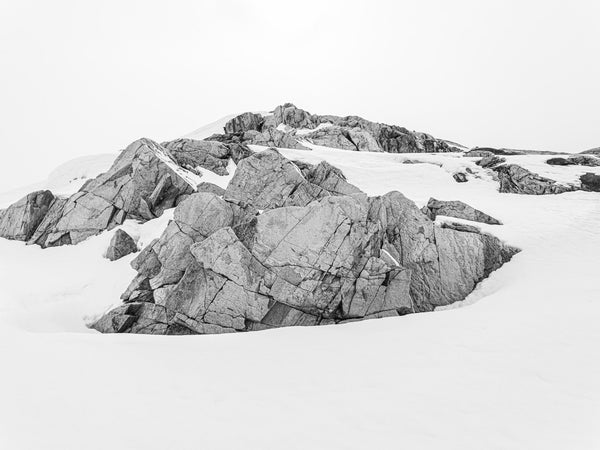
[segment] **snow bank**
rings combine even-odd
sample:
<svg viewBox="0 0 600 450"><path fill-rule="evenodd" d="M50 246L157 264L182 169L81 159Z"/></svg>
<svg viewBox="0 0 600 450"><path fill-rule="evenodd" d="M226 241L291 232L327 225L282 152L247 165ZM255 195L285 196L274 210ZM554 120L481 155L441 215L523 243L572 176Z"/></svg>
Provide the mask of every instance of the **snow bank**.
<svg viewBox="0 0 600 450"><path fill-rule="evenodd" d="M0 372L0 449L132 449L261 448L362 449L366 448L533 449L597 449L600 412L600 326L600 288L597 282L597 257L600 252L600 197L595 193L577 192L541 197L497 193L497 184L472 162L453 155L402 155L340 151L313 146L312 151L280 150L288 157L314 163L325 159L343 170L349 180L373 196L397 189L423 206L431 196L443 200L462 200L504 222L502 226L477 225L524 250L477 287L464 303L470 307L328 327L286 329L234 335L176 337L91 334L83 325L84 318L100 313L114 303L135 274L129 266L132 255L114 263L101 259L112 233L104 233L76 246L43 250L0 239L0 352L3 368ZM123 227L144 245L161 232L170 216L141 225L128 221ZM468 167L475 171L468 183L455 183L451 172ZM423 164L403 164L405 158L425 160Z"/></svg>

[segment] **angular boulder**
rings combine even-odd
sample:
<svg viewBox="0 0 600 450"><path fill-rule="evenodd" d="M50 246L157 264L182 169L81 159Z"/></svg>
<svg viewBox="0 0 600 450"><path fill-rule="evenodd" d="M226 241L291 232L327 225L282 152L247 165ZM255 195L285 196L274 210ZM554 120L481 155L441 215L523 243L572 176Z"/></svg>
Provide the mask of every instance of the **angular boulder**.
<svg viewBox="0 0 600 450"><path fill-rule="evenodd" d="M465 203L460 201L442 201L434 198L430 198L427 204L423 209L423 211L431 220L435 220L438 215L446 216L494 225L501 225L500 221L477 209L476 209Z"/></svg>
<svg viewBox="0 0 600 450"><path fill-rule="evenodd" d="M260 131L264 122L264 117L260 114L247 112L237 116L230 120L226 123L224 128L225 132L229 134L242 133L252 130L256 131Z"/></svg>
<svg viewBox="0 0 600 450"><path fill-rule="evenodd" d="M48 189L31 193L6 209L0 212L0 237L13 240L28 241L33 235L46 216L48 212L55 200L55 196Z"/></svg>
<svg viewBox="0 0 600 450"><path fill-rule="evenodd" d="M476 162L477 165L483 168L491 168L504 163L505 163L507 159L491 154L487 156L485 156L480 160Z"/></svg>
<svg viewBox="0 0 600 450"><path fill-rule="evenodd" d="M127 233L120 229L117 230L112 239L106 252L105 257L111 261L115 261L124 257L130 254L138 251L137 245L134 239Z"/></svg>

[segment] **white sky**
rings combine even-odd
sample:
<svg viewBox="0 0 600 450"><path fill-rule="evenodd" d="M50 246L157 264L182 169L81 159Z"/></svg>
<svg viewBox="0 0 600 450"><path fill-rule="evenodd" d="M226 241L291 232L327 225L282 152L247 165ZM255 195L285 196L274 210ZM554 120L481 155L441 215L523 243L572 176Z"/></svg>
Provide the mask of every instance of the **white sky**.
<svg viewBox="0 0 600 450"><path fill-rule="evenodd" d="M484 145L576 152L600 145L600 0L547 1L436 1L426 0L404 1L262 1L210 0L182 1L0 1L0 191L41 179L59 163L80 155L115 151L142 135L159 140L177 137L233 112L270 109L287 100L318 114L353 114L430 133L471 146Z"/></svg>

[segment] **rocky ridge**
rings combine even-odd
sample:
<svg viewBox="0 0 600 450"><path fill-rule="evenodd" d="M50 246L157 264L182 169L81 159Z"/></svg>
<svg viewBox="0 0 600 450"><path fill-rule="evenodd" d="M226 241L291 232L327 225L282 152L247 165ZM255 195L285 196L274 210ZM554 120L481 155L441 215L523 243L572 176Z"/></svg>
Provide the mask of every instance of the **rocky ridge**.
<svg viewBox="0 0 600 450"><path fill-rule="evenodd" d="M396 191L380 197L369 197L347 182L340 171L326 163L297 165L274 150L267 150L242 160L223 197L210 192L194 193L176 207L173 220L160 238L144 249L131 264L139 273L122 297L124 304L100 318L91 326L99 331L162 334L196 334L259 330L281 326L325 324L427 311L465 298L480 280L509 260L517 251L501 243L497 238L477 232L438 227L409 200Z"/></svg>

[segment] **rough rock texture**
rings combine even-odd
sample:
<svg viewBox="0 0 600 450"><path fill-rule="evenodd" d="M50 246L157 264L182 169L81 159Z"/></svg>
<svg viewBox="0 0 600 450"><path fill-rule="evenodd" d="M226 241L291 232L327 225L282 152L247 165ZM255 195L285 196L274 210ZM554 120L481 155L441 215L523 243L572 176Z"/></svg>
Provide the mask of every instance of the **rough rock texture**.
<svg viewBox="0 0 600 450"><path fill-rule="evenodd" d="M598 148L595 148L580 152L580 154L588 154L595 155L600 157L600 147L596 147Z"/></svg>
<svg viewBox="0 0 600 450"><path fill-rule="evenodd" d="M371 199L346 181L340 171L325 163L316 166L288 161L273 149L242 160L223 199L208 193L192 194L176 208L174 219L160 238L149 245L132 263L138 275L123 296L125 303L102 317L91 326L99 331L162 334L218 333L257 330L283 326L324 324L426 311L465 298L480 280L509 260L516 251L493 237L471 230L467 232L438 227L409 200L396 191Z"/></svg>
<svg viewBox="0 0 600 450"><path fill-rule="evenodd" d="M502 164L506 162L506 159L492 154L491 155L485 156L479 161L476 162L477 165L483 168L491 168L498 165Z"/></svg>
<svg viewBox="0 0 600 450"><path fill-rule="evenodd" d="M492 168L496 173L500 183L500 187L499 191L505 193L512 193L534 195L558 194L574 190L574 187L562 185L553 180L541 176L531 172L515 164L497 166Z"/></svg>
<svg viewBox="0 0 600 450"><path fill-rule="evenodd" d="M465 203L460 201L442 201L434 198L430 198L426 206L422 210L431 220L435 220L438 215L457 218L494 225L501 225L500 221Z"/></svg>
<svg viewBox="0 0 600 450"><path fill-rule="evenodd" d="M194 189L179 173L180 169L165 149L149 139L140 139L129 146L121 153L109 171L86 183L80 190L66 201L52 208L51 220L44 220L30 242L39 244L44 247L78 243L89 237L121 224L128 218L145 221L160 216L164 210L175 206L181 197L193 193Z"/></svg>
<svg viewBox="0 0 600 450"><path fill-rule="evenodd" d="M483 157L491 155L508 155L506 156L515 155L557 155L557 153L550 151L528 150L507 149L503 148L499 149L488 147L476 147L469 151L464 153L464 156L471 157Z"/></svg>
<svg viewBox="0 0 600 450"><path fill-rule="evenodd" d="M130 254L138 251L137 245L133 238L127 233L119 228L112 238L106 253L105 257L111 261L115 261L121 258Z"/></svg>
<svg viewBox="0 0 600 450"><path fill-rule="evenodd" d="M197 192L205 192L212 193L218 196L222 197L225 193L225 189L222 188L212 183L207 182L203 182L199 184L198 185L196 189Z"/></svg>
<svg viewBox="0 0 600 450"><path fill-rule="evenodd" d="M574 155L566 158L561 157L551 158L546 161L547 164L552 165L560 165L564 166L571 165L578 165L592 167L600 166L600 159L594 156L588 155Z"/></svg>
<svg viewBox="0 0 600 450"><path fill-rule="evenodd" d="M224 129L226 133L230 134L241 133L252 130L259 131L261 130L264 120L263 115L249 112L247 112L237 116L226 123Z"/></svg>
<svg viewBox="0 0 600 450"><path fill-rule="evenodd" d="M229 149L223 144L215 141L204 141L189 139L178 139L170 142L163 142L161 145L168 150L173 160L180 166L196 174L200 174L197 167L201 167L212 171L219 175L228 175L227 167L230 155Z"/></svg>
<svg viewBox="0 0 600 450"><path fill-rule="evenodd" d="M401 153L462 151L461 149L445 141L424 133L410 131L402 127L372 122L356 116L343 117L327 115L322 116L310 113L297 107L289 102L278 107L259 124L258 119L253 120L245 113L233 119L225 128L226 134L234 135L239 142L287 148L302 148L297 146L299 141L306 139L314 144L349 150ZM315 130L311 133L300 135L296 134L298 129ZM285 131L278 129L282 125ZM275 130L266 134L266 130ZM225 138L215 138L223 141Z"/></svg>
<svg viewBox="0 0 600 450"><path fill-rule="evenodd" d="M596 192L600 192L600 175L592 173L586 173L580 177L581 185L582 190Z"/></svg>
<svg viewBox="0 0 600 450"><path fill-rule="evenodd" d="M55 199L54 195L49 190L32 192L5 210L0 211L0 237L14 240L27 241L31 238L35 231L43 220Z"/></svg>

